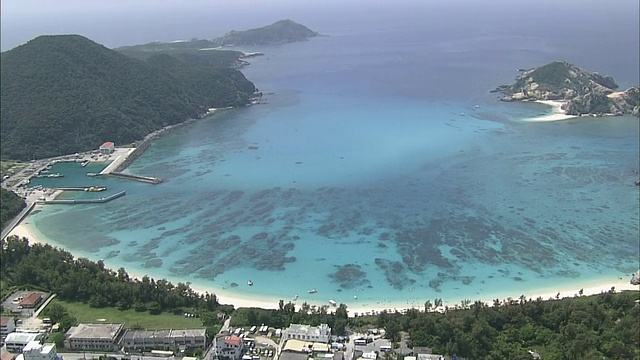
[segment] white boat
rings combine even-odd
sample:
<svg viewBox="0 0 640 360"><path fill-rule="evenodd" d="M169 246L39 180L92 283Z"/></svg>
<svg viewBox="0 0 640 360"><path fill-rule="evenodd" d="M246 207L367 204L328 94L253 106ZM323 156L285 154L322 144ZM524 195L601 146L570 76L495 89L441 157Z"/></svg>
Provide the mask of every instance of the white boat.
<svg viewBox="0 0 640 360"><path fill-rule="evenodd" d="M308 290L309 295L310 294L314 294L318 292L317 291L314 287L314 289Z"/></svg>
<svg viewBox="0 0 640 360"><path fill-rule="evenodd" d="M88 172L86 175L91 177L99 175L97 174L92 172Z"/></svg>
<svg viewBox="0 0 640 360"><path fill-rule="evenodd" d="M249 280L248 283L249 286L252 286L253 284L252 280Z"/></svg>
<svg viewBox="0 0 640 360"><path fill-rule="evenodd" d="M336 306L337 304L335 300L329 300L329 302L332 306Z"/></svg>

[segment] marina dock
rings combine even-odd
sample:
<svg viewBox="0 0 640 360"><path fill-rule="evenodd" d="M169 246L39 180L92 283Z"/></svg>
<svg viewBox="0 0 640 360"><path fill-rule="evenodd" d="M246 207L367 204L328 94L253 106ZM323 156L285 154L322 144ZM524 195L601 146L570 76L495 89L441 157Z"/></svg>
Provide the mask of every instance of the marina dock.
<svg viewBox="0 0 640 360"><path fill-rule="evenodd" d="M163 182L163 179L159 178L128 174L117 172L110 172L112 173L104 174L105 175L111 176L119 178L131 180L148 183L153 184L158 184Z"/></svg>
<svg viewBox="0 0 640 360"><path fill-rule="evenodd" d="M68 199L40 200L36 202L39 204L80 204L101 203L105 203L123 196L126 195L126 191L122 191L117 193L110 196L97 199Z"/></svg>

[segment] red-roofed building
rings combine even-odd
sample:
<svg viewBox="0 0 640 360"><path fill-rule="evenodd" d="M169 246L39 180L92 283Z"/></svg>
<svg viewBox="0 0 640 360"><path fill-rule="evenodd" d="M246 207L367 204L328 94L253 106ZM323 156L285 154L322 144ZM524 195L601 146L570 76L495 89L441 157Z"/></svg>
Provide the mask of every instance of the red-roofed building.
<svg viewBox="0 0 640 360"><path fill-rule="evenodd" d="M43 295L38 293L30 293L21 300L19 304L21 306L24 308L35 308L43 299Z"/></svg>
<svg viewBox="0 0 640 360"><path fill-rule="evenodd" d="M215 338L215 352L218 357L224 357L233 360L241 359L244 354L245 350L244 344L241 337L235 336L231 336L227 334L217 334Z"/></svg>
<svg viewBox="0 0 640 360"><path fill-rule="evenodd" d="M99 149L101 154L110 154L114 152L115 148L115 146L113 142L106 142L102 144Z"/></svg>

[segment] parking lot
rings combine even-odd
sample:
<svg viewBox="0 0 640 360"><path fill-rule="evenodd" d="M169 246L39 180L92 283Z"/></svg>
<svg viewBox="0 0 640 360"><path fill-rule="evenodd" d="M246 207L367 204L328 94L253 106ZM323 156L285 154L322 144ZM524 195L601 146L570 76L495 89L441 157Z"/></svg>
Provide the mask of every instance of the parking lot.
<svg viewBox="0 0 640 360"><path fill-rule="evenodd" d="M3 302L2 305L6 312L11 314L17 317L28 317L32 316L39 306L48 298L50 294L45 292L35 291L16 291ZM31 293L35 293L43 295L43 300L37 307L33 308L24 308L19 304L23 299Z"/></svg>

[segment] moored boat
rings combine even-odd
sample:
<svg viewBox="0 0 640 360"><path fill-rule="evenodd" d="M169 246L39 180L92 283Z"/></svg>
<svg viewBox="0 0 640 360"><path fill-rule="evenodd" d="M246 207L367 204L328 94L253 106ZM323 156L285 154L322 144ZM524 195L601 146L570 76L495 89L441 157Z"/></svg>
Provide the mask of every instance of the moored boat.
<svg viewBox="0 0 640 360"><path fill-rule="evenodd" d="M310 294L314 294L318 292L317 291L314 287L314 289L308 290L309 295Z"/></svg>

